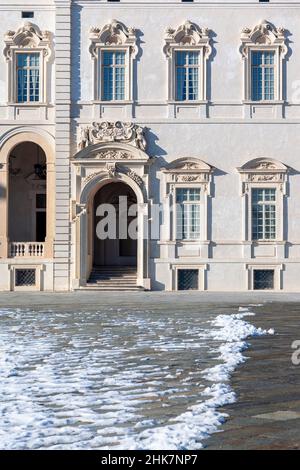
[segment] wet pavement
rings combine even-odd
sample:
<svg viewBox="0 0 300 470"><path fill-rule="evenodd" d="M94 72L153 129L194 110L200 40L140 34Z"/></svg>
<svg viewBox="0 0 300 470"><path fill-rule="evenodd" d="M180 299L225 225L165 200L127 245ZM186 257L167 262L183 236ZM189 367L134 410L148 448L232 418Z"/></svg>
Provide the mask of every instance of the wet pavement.
<svg viewBox="0 0 300 470"><path fill-rule="evenodd" d="M255 337L249 340L251 347L244 353L249 359L234 372L231 379L231 385L237 396L237 402L231 405L227 405L223 409L229 416L221 431L212 435L206 443L206 449L246 450L251 449L300 449L300 365L292 365L292 355L295 351L291 346L294 341L300 340L300 303L286 303L274 302L256 308L255 325L264 328L274 327L276 335L275 340L268 336Z"/></svg>

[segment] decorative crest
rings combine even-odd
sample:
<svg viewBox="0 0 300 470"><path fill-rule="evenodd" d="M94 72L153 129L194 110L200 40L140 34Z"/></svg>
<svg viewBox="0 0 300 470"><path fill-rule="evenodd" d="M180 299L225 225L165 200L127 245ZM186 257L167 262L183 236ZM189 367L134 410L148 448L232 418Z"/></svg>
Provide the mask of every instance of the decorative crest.
<svg viewBox="0 0 300 470"><path fill-rule="evenodd" d="M145 152L147 144L143 128L133 123L124 123L120 121L112 122L105 121L100 123L95 122L90 126L83 127L80 129L79 150L83 149L89 145L100 143L115 142L128 143Z"/></svg>
<svg viewBox="0 0 300 470"><path fill-rule="evenodd" d="M12 49L29 48L38 49L42 49L45 57L49 58L51 54L51 49L50 45L51 41L51 33L48 31L42 31L35 25L29 22L25 22L17 31L8 31L5 35L4 40L6 45L4 50L4 54L7 60L11 60L11 53Z"/></svg>
<svg viewBox="0 0 300 470"><path fill-rule="evenodd" d="M165 41L164 52L167 57L170 57L172 48L180 45L184 46L187 45L190 47L197 47L201 46L205 48L205 55L208 59L211 53L211 50L209 34L209 28L200 28L197 24L187 21L175 29L171 28L167 28L165 37Z"/></svg>
<svg viewBox="0 0 300 470"><path fill-rule="evenodd" d="M244 58L247 54L247 47L255 45L269 45L280 46L283 58L286 54L288 49L286 43L285 33L285 29L281 27L276 28L273 24L265 20L264 20L251 29L247 27L242 30L241 39L242 43L241 48L241 52Z"/></svg>
<svg viewBox="0 0 300 470"><path fill-rule="evenodd" d="M136 42L136 30L133 28L128 28L122 23L116 20L112 20L112 21L101 28L97 27L92 27L90 30L90 39L91 41L90 52L93 58L97 58L97 51L96 53L97 46L123 45L129 47L133 58L135 58L137 54L138 50Z"/></svg>

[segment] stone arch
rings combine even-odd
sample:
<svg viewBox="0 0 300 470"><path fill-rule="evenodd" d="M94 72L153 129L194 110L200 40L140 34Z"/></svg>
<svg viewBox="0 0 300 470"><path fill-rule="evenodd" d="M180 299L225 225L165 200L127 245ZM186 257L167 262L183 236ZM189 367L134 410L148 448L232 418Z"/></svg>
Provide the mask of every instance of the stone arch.
<svg viewBox="0 0 300 470"><path fill-rule="evenodd" d="M8 203L9 181L9 157L14 148L25 142L32 142L39 146L44 152L46 157L47 173L47 237L45 243L45 247L44 256L48 258L53 258L53 244L55 228L55 200L53 196L55 193L55 151L54 138L47 132L40 129L39 130L29 127L18 127L7 132L0 138L0 186L3 197L0 198L0 217L2 221L0 231L0 257L4 258L8 257Z"/></svg>

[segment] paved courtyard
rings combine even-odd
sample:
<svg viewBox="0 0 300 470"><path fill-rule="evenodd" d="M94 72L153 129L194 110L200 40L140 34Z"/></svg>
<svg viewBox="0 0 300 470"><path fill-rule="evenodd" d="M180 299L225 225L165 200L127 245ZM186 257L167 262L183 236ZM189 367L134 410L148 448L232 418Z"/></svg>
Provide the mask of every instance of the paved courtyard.
<svg viewBox="0 0 300 470"><path fill-rule="evenodd" d="M0 332L0 394L3 398L0 404L0 448L31 449L94 448L198 449L299 448L300 412L299 386L300 382L300 367L292 364L292 342L300 338L300 295L274 294L216 294L186 293L145 293L115 294L111 297L102 293L52 294L0 294Z"/></svg>

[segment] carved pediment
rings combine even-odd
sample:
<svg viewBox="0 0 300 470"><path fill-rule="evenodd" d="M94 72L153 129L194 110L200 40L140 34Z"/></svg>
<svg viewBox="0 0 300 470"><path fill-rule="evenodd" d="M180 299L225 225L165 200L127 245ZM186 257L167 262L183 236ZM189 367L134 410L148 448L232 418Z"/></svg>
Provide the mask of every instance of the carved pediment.
<svg viewBox="0 0 300 470"><path fill-rule="evenodd" d="M210 181L212 172L213 172L213 167L202 161L196 158L187 158L183 157L185 158L180 158L170 163L164 168L162 170L166 175L168 182L197 183L206 183Z"/></svg>
<svg viewBox="0 0 300 470"><path fill-rule="evenodd" d="M8 31L5 35L4 39L6 46L4 52L4 54L7 60L11 60L11 52L12 48L18 49L23 48L44 49L44 57L49 57L51 53L50 43L51 41L51 33L48 31L42 31L35 25L29 22L25 22L17 31Z"/></svg>
<svg viewBox="0 0 300 470"><path fill-rule="evenodd" d="M207 58L211 54L211 50L209 34L209 28L200 28L197 24L187 21L175 29L169 27L166 31L165 40L164 52L167 57L171 57L171 48L179 45L192 47L197 47L201 46L205 48L205 55Z"/></svg>
<svg viewBox="0 0 300 470"><path fill-rule="evenodd" d="M242 30L241 39L242 42L241 51L244 57L247 53L247 47L255 45L264 45L269 46L273 45L281 48L281 52L283 56L287 53L287 50L285 34L285 29L281 27L276 28L273 24L265 20L260 23L252 28L253 29L247 27Z"/></svg>
<svg viewBox="0 0 300 470"><path fill-rule="evenodd" d="M105 121L99 123L95 122L90 126L81 127L79 133L80 133L78 147L80 151L90 145L101 143L116 142L129 144L138 149L145 151L147 146L147 144L143 128L133 123L125 123L120 121L114 122L109 122Z"/></svg>
<svg viewBox="0 0 300 470"><path fill-rule="evenodd" d="M136 42L136 30L133 28L128 28L122 23L116 20L112 20L112 21L101 28L97 27L92 27L90 30L90 37L89 35L91 41L90 52L95 59L96 57L96 50L97 46L123 45L129 47L133 58L137 55L138 50Z"/></svg>
<svg viewBox="0 0 300 470"><path fill-rule="evenodd" d="M248 183L278 183L282 189L285 189L285 184L287 180L287 174L289 170L287 166L280 162L276 160L269 158L258 158L248 162L241 167L236 169L241 175L243 186L243 193L247 192L248 188Z"/></svg>

